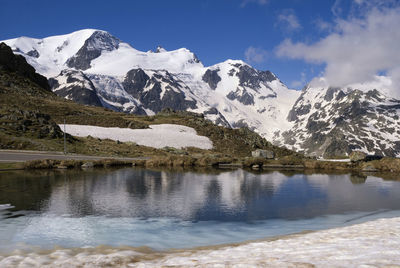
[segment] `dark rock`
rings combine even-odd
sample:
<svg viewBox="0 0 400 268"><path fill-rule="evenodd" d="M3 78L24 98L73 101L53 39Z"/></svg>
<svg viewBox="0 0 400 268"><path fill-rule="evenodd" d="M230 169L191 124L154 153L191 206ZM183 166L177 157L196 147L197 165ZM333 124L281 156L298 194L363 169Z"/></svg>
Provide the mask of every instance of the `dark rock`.
<svg viewBox="0 0 400 268"><path fill-rule="evenodd" d="M215 90L218 84L221 80L221 77L218 75L219 69L213 70L207 69L207 70L201 79L209 85L211 89Z"/></svg>
<svg viewBox="0 0 400 268"><path fill-rule="evenodd" d="M138 68L139 69L133 69L128 72L123 83L124 88L126 92L130 94L134 97L138 99L140 98L140 95L145 87L147 82L150 78L142 69Z"/></svg>
<svg viewBox="0 0 400 268"><path fill-rule="evenodd" d="M46 77L43 76L37 73L33 67L27 63L26 59L23 56L14 54L11 48L4 43L0 43L0 69L15 73L30 80L42 88L46 90L51 90L48 83Z"/></svg>
<svg viewBox="0 0 400 268"><path fill-rule="evenodd" d="M34 49L34 50L29 51L27 54L27 55L35 58L39 58L40 55L38 51Z"/></svg>
<svg viewBox="0 0 400 268"><path fill-rule="evenodd" d="M245 89L241 90L237 89L235 92L231 91L227 96L228 99L233 100L237 100L243 104L246 105L253 105L254 103L254 96L247 92Z"/></svg>
<svg viewBox="0 0 400 268"><path fill-rule="evenodd" d="M363 152L359 151L353 151L349 156L351 162L355 162L364 161L366 158L367 154Z"/></svg>
<svg viewBox="0 0 400 268"><path fill-rule="evenodd" d="M128 72L122 84L125 90L135 98L139 100L143 106L143 107L151 110L157 113L166 108L170 108L173 110L179 110L196 109L196 100L188 100L185 94L182 90L185 86L182 81L176 78L167 71L153 74L151 78L141 69L133 69ZM163 82L166 90L161 97L162 89L162 84Z"/></svg>
<svg viewBox="0 0 400 268"><path fill-rule="evenodd" d="M296 105L289 111L288 118L289 121L293 121L297 120L299 116L307 114L311 111L311 105L309 104L305 105L304 105L295 108Z"/></svg>
<svg viewBox="0 0 400 268"><path fill-rule="evenodd" d="M238 65L239 71L236 75L238 76L239 80L239 85L241 86L245 86L250 87L254 89L260 88L260 83L264 83L273 81L277 79L270 71L259 71L247 65Z"/></svg>
<svg viewBox="0 0 400 268"><path fill-rule="evenodd" d="M365 161L369 161L380 160L384 157L383 156L377 155L368 155L365 157Z"/></svg>
<svg viewBox="0 0 400 268"><path fill-rule="evenodd" d="M205 114L203 115L210 115L208 114L215 115L219 114L219 112L217 108L213 107L211 108L203 113Z"/></svg>
<svg viewBox="0 0 400 268"><path fill-rule="evenodd" d="M68 59L66 63L68 67L73 68L80 70L88 70L91 66L91 61L95 59L101 55L102 51L111 51L119 48L120 40L114 37L106 32L99 31L95 31L85 42L84 44L74 56Z"/></svg>
<svg viewBox="0 0 400 268"><path fill-rule="evenodd" d="M270 98L277 98L277 93L274 92L274 93L266 95L267 96L260 96L259 99L263 99L262 100Z"/></svg>
<svg viewBox="0 0 400 268"><path fill-rule="evenodd" d="M329 102L330 101L333 99L335 93L339 92L340 90L341 92L340 88L337 88L329 87L324 97L324 100Z"/></svg>
<svg viewBox="0 0 400 268"><path fill-rule="evenodd" d="M51 89L54 89L60 87L60 85L58 81L59 80L57 80L53 78L49 78L48 81L48 83Z"/></svg>
<svg viewBox="0 0 400 268"><path fill-rule="evenodd" d="M102 104L96 92L96 88L88 77L84 73L80 71L70 70L63 70L59 76L67 77L66 78L67 83L60 86L57 80L56 81L57 77L52 79L51 83L54 87L52 89L57 95L74 101L83 105L102 106Z"/></svg>

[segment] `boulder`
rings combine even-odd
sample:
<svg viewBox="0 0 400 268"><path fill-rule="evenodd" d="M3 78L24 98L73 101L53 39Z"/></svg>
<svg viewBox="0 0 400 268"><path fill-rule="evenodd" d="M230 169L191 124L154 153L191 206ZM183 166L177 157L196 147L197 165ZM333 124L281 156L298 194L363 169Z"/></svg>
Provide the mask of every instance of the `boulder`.
<svg viewBox="0 0 400 268"><path fill-rule="evenodd" d="M379 171L378 169L373 166L369 164L368 164L364 166L363 166L361 170L364 172L375 172Z"/></svg>
<svg viewBox="0 0 400 268"><path fill-rule="evenodd" d="M365 159L365 161L369 161L380 160L384 157L383 156L377 155L367 155Z"/></svg>
<svg viewBox="0 0 400 268"><path fill-rule="evenodd" d="M364 161L366 159L367 155L366 153L359 151L353 151L349 156L351 162L355 162Z"/></svg>
<svg viewBox="0 0 400 268"><path fill-rule="evenodd" d="M252 151L252 157L259 157L269 159L274 159L275 157L275 153L273 151L267 150L258 149L254 151Z"/></svg>
<svg viewBox="0 0 400 268"><path fill-rule="evenodd" d="M93 162L88 162L84 163L81 167L82 168L93 168L94 166Z"/></svg>
<svg viewBox="0 0 400 268"><path fill-rule="evenodd" d="M261 169L260 168L260 165L256 164L254 164L253 166L252 164L252 169L257 170Z"/></svg>

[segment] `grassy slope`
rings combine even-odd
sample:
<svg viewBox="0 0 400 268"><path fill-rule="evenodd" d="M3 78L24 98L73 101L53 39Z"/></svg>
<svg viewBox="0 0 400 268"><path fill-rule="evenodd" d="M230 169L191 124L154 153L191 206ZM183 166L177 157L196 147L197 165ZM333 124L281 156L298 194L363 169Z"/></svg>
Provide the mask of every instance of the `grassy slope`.
<svg viewBox="0 0 400 268"><path fill-rule="evenodd" d="M221 157L242 157L249 156L252 150L256 148L263 148L273 150L277 156L292 155L292 151L274 146L258 135L246 129L230 129L217 126L199 115L183 112L166 112L153 116L138 116L115 112L104 108L81 105L61 98L39 87L29 80L18 75L0 70L0 148L17 149L25 149L63 151L63 137L38 137L42 125L34 120L22 131L21 126L25 122L22 117L16 119L14 115L29 112L46 114L57 123L63 123L65 118L67 124L81 124L108 127L118 127L147 128L149 124L157 124L168 123L185 125L194 128L201 135L207 136L213 141L214 149L210 151L189 148L184 152L177 153L188 153L192 155L206 154ZM137 156L168 155L178 152L173 150L159 150L130 143L119 143L109 140L102 140L91 138L76 138L68 137L68 152L99 155Z"/></svg>

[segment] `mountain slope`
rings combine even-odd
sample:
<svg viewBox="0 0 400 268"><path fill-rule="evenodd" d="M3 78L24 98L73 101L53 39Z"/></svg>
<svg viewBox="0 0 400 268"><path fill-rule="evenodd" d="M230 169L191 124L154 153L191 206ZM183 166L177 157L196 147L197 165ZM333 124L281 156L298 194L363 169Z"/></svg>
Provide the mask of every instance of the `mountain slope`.
<svg viewBox="0 0 400 268"><path fill-rule="evenodd" d="M230 60L205 68L194 53L184 48L168 51L160 47L155 51L141 52L104 31L89 29L64 35L38 39L23 37L4 41L18 54L22 55L42 74L49 78L54 92L59 95L83 104L102 106L118 111L130 113L152 115L166 108L204 113L207 118L218 124L233 127L247 126L272 141L275 134L290 128L292 124L286 120L286 116L300 93L294 90L290 90L270 71L258 71L242 61Z"/></svg>
<svg viewBox="0 0 400 268"><path fill-rule="evenodd" d="M212 142L213 146L212 150L203 150L196 148L187 148L178 152L182 154L192 154L213 158L217 162L223 157L239 158L251 155L251 151L257 148L273 150L278 157L291 155L295 152L273 145L257 134L247 129L234 129L218 126L207 120L201 115L188 112L175 112L167 109L153 116L139 116L125 113L121 113L95 106L82 105L58 96L52 92L29 79L36 72L21 56L14 55L9 47L4 44L0 44L0 149L30 149L52 151L63 151L63 133L58 125L63 123L84 125L138 129L146 129L149 125L172 124L186 126L195 129L198 135L208 137ZM67 140L68 152L97 155L144 156L164 156L173 155L178 153L170 148L160 149L109 140L99 140L91 137L83 138L74 138L68 135ZM84 81L82 86L91 92L94 88L95 83L88 81L88 76L82 72L74 70L64 70L60 76L59 80L71 85L79 84ZM8 69L8 63L18 61L22 70L33 70L33 72L20 72ZM4 61L3 54L10 61ZM36 74L36 76L41 77L47 82L45 77ZM72 76L64 76L67 72ZM52 81L53 86L57 81Z"/></svg>
<svg viewBox="0 0 400 268"><path fill-rule="evenodd" d="M56 94L82 104L100 106L127 113L143 115L153 115L166 108L182 111L201 113L216 124L234 128L246 126L275 144L304 152L311 155L328 157L348 155L352 150L360 150L373 154L381 154L389 156L400 156L399 133L400 127L398 121L400 113L399 101L390 97L390 92L385 89L392 82L386 77L378 77L375 83L352 85L341 88L332 88L321 80L321 85L307 85L302 92L288 89L273 72L257 70L240 60L229 60L210 66L204 66L194 53L185 48L169 51L159 47L154 51L142 52L104 31L91 29L86 29L69 34L39 39L22 37L5 41L15 53L21 55L41 73L49 78L51 88Z"/></svg>
<svg viewBox="0 0 400 268"><path fill-rule="evenodd" d="M322 87L315 87L309 86L305 88L288 115L288 120L294 123L292 129L283 133L280 144L284 144L291 148L303 151L308 154L327 157L348 155L355 150L363 151L367 153L400 157L400 101L386 96L383 83L380 90L376 89L376 85L363 85L352 85L344 88ZM383 80L388 78L379 77Z"/></svg>

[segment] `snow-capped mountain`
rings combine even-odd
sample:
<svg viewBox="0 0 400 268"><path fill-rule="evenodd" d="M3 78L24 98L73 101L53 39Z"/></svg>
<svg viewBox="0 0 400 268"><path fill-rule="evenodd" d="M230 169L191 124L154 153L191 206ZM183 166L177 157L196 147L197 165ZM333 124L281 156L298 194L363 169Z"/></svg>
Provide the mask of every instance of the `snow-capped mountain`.
<svg viewBox="0 0 400 268"><path fill-rule="evenodd" d="M282 133L280 143L297 150L302 150L309 154L329 156L348 155L351 151L356 150L388 156L400 156L400 100L388 97L384 86L388 83L388 77L377 77L378 83L356 84L341 88L337 88L325 86L318 86L314 87L309 85L304 88L301 95L296 102L288 115L288 121L295 123L291 129Z"/></svg>
<svg viewBox="0 0 400 268"><path fill-rule="evenodd" d="M69 34L39 39L24 37L4 41L17 54L23 55L38 72L48 78L51 88L56 94L83 104L102 106L115 110L131 113L152 115L166 108L204 113L207 118L221 125L233 127L247 126L274 143L319 156L346 155L355 149L392 156L400 155L399 131L400 101L390 98L381 83L334 88L327 86L306 86L302 91L290 90L271 71L259 71L240 60L229 60L210 66L204 66L194 53L185 48L169 51L159 47L154 51L142 52L104 31L88 29Z"/></svg>
<svg viewBox="0 0 400 268"><path fill-rule="evenodd" d="M206 68L194 53L185 48L169 51L159 47L154 51L141 52L104 31L88 29L64 35L38 39L23 37L4 41L15 53L23 55L38 72L49 78L52 89L56 94L83 104L96 105L131 113L152 115L167 107L177 110L185 110L202 113L208 118L219 124L233 127L248 126L271 140L276 133L289 128L293 124L286 120L287 114L301 92L289 89L270 71L258 71L241 60L229 60Z"/></svg>

